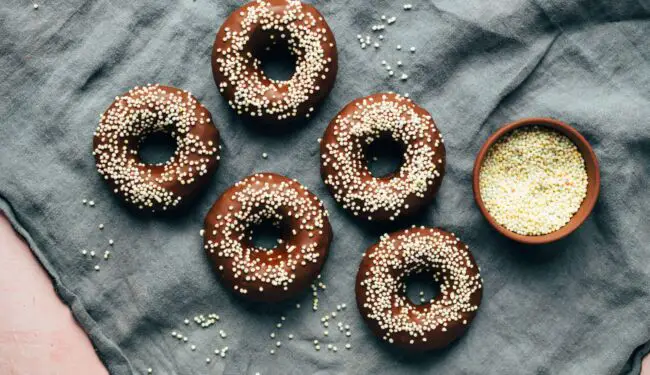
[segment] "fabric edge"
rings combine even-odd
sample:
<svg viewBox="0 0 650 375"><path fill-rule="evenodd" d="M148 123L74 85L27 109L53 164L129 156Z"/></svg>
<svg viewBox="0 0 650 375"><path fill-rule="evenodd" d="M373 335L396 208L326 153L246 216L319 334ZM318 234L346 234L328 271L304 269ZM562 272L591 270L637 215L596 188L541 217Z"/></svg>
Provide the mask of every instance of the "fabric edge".
<svg viewBox="0 0 650 375"><path fill-rule="evenodd" d="M91 317L80 298L64 285L55 271L46 258L42 256L41 251L29 233L22 225L10 203L0 193L0 210L6 217L17 234L20 235L52 281L53 288L60 300L68 307L79 326L89 338L94 349L102 363L111 374L119 373L120 369L128 369L128 374L134 374L133 368L130 362L115 343L111 340L102 332L98 323ZM119 358L121 365L116 365L104 360L102 353L108 353L116 358Z"/></svg>

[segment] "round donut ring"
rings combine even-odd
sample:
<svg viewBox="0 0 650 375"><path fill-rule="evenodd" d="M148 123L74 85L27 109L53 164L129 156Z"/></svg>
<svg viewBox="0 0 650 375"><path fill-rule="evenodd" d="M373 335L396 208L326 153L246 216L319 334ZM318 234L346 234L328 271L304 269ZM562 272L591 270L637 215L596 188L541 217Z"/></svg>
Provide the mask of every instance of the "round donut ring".
<svg viewBox="0 0 650 375"><path fill-rule="evenodd" d="M407 98L391 93L380 93L354 100L341 110L328 126L321 142L321 174L324 182L337 202L354 215L364 219L377 221L396 220L398 217L412 215L433 199L441 184L445 171L445 153L444 142L430 114ZM390 137L404 147L403 162L398 172L382 177L373 177L367 166L366 151L372 142L382 137Z"/></svg>
<svg viewBox="0 0 650 375"><path fill-rule="evenodd" d="M99 125L94 133L93 146L97 169L114 191L119 196L132 207L153 212L174 209L192 198L207 182L218 166L220 148L219 143L219 133L212 120L210 112L189 93L181 89L157 84L134 88L121 96L117 97L101 117ZM175 139L177 146L173 155L166 163L146 164L139 159L138 152L141 141L155 132L167 133Z"/></svg>
<svg viewBox="0 0 650 375"><path fill-rule="evenodd" d="M421 227L413 227L409 229L382 236L379 243L370 246L365 253L357 275L356 284L356 297L359 310L367 324L375 335L398 348L418 352L445 347L464 333L475 316L481 302L482 294L482 280L477 266L467 246L454 235L438 229ZM413 304L406 296L405 278L418 273L430 274L440 287L440 293L431 302L421 305Z"/></svg>
<svg viewBox="0 0 650 375"><path fill-rule="evenodd" d="M212 52L212 69L215 82L227 102L238 114L260 119L265 123L279 125L310 117L312 113L330 92L334 84L337 73L337 51L334 36L328 25L320 13L311 5L294 0L255 0L234 11L222 25L216 36ZM274 80L266 77L261 68L260 54L278 42L287 43L290 52L297 60L294 76L285 81Z"/></svg>
<svg viewBox="0 0 650 375"><path fill-rule="evenodd" d="M275 302L292 298L306 289L319 273L326 259L332 234L327 212L320 200L297 181L273 173L261 173L247 177L228 189L215 203L205 218L204 233L204 248L225 285L237 294L256 302ZM282 230L283 235L276 248L269 250L257 248L252 244L251 228L269 219Z"/></svg>

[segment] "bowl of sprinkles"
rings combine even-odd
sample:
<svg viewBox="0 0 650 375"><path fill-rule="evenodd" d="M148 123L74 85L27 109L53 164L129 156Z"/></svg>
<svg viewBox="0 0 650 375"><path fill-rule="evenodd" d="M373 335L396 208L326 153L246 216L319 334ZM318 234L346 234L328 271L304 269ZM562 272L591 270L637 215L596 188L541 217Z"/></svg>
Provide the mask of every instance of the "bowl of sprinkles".
<svg viewBox="0 0 650 375"><path fill-rule="evenodd" d="M584 137L572 127L560 121L548 118L525 118L506 125L490 136L478 153L473 169L473 186L475 199L480 210L487 220L498 232L515 241L527 244L545 244L564 238L578 228L590 214L596 202L600 187L599 165L595 153Z"/></svg>

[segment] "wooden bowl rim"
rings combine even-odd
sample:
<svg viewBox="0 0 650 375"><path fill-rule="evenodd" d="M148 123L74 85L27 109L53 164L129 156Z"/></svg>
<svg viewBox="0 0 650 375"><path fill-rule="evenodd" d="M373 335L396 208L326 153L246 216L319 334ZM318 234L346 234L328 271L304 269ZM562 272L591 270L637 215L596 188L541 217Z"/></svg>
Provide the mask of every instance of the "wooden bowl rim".
<svg viewBox="0 0 650 375"><path fill-rule="evenodd" d="M473 171L473 191L475 200L482 214L490 224L494 228L500 233L510 239L525 244L545 244L559 240L567 236L580 227L592 211L598 198L600 190L600 170L598 160L591 146L583 136L575 129L566 123L550 118L523 118L505 125L492 134L483 145L479 151L475 160ZM556 231L543 235L531 236L519 234L509 230L501 225L490 215L485 206L480 195L479 176L481 167L489 149L500 138L518 128L535 125L548 127L565 135L575 143L584 159L588 177L587 194L580 207L567 224Z"/></svg>

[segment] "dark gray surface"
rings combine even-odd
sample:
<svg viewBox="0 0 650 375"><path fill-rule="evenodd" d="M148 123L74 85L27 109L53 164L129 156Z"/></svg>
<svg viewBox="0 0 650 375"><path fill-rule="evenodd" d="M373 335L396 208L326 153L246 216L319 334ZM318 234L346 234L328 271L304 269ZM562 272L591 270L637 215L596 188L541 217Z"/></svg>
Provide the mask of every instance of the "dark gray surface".
<svg viewBox="0 0 650 375"><path fill-rule="evenodd" d="M199 0L117 1L82 0L44 1L36 12L27 0L0 1L0 195L14 225L26 237L53 279L58 292L87 331L105 364L113 374L143 373L150 366L159 374L254 374L399 374L597 374L636 373L643 348L625 365L635 349L650 340L650 232L646 213L650 212L650 25L648 0L613 1L516 0L500 1L415 0L411 13L390 0L316 2L335 32L340 52L340 73L334 90L316 117L289 135L267 137L244 125L227 109L212 81L209 57L216 28L240 2ZM420 358L404 358L383 348L365 328L354 306L353 283L361 252L378 238L381 229L358 225L331 200L319 177L317 140L336 111L356 97L387 89L406 92L432 113L447 143L448 171L435 203L413 222L441 227L457 233L472 248L485 278L484 302L468 335L450 349ZM321 295L321 308L317 314L310 312L311 298L302 299L303 309L288 308L282 335L295 334L273 357L267 353L274 343L268 335L284 309L245 305L233 299L218 283L203 254L198 233L207 208L228 185L255 171L274 171L300 180L326 202L336 237L322 278L329 286ZM160 82L191 90L212 112L223 136L222 164L207 192L187 213L167 218L139 218L123 208L95 172L90 142L99 117L115 96L137 84ZM579 231L554 245L532 248L512 244L490 229L473 202L470 182L473 158L487 136L505 122L528 116L551 116L572 124L592 143L602 165L603 189L595 212ZM331 339L323 339L319 318L339 303L349 304L343 319L353 326L352 351L341 349L346 341L332 328ZM194 333L182 325L183 318L214 311L219 312L229 339L219 340L216 329ZM385 31L386 41L378 51L360 49L356 34L369 34L382 13L399 19ZM102 254L110 237L116 239L111 262L85 260L78 251L86 246ZM394 67L399 55L410 80L389 79L379 61L386 58ZM180 327L199 347L194 353L171 337L169 332ZM229 356L206 365L204 358L224 341L230 348ZM418 48L415 55L393 48L397 43ZM335 342L341 350L336 355L324 349L327 342ZM94 209L80 205L82 197L98 202ZM325 343L320 353L313 350L314 337ZM100 273L91 269L101 262Z"/></svg>

